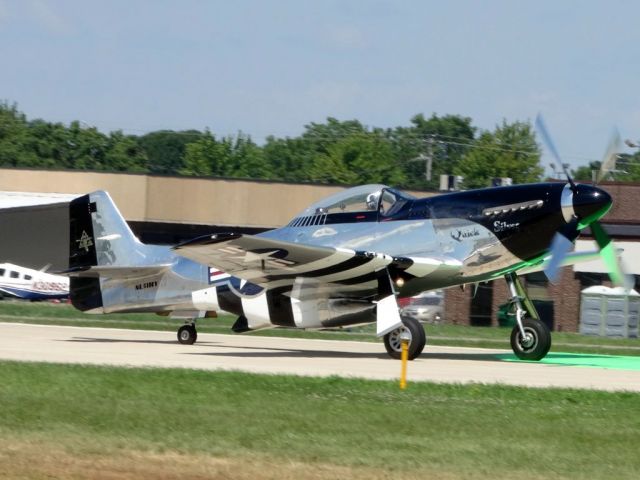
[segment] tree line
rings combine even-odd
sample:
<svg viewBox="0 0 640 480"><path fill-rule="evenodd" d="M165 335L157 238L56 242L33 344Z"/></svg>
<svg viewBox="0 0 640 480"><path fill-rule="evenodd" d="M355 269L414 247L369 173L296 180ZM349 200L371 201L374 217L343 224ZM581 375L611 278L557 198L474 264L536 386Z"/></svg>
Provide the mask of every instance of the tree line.
<svg viewBox="0 0 640 480"><path fill-rule="evenodd" d="M440 173L464 176L464 188L476 188L490 185L492 177L511 177L516 184L541 180L540 150L531 123L519 121L509 122L505 120L492 131L482 131L472 124L472 118L457 115L415 115L406 126L385 129L366 126L356 120L341 121L330 117L324 123L309 123L299 136L282 138L270 135L259 145L250 135L240 132L234 135L217 135L207 129L178 131L163 130L137 135L126 134L119 130L106 133L75 120L68 125L38 119L30 120L14 104L0 102L0 166L54 169L70 169L193 176L208 176L335 184L383 183L413 189L438 189Z"/></svg>

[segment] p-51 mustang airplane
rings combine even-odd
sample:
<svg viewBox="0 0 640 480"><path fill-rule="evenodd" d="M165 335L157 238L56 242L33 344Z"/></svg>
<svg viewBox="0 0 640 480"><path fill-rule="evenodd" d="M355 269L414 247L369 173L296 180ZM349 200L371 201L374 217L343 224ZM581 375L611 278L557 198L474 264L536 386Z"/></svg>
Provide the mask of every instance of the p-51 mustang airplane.
<svg viewBox="0 0 640 480"><path fill-rule="evenodd" d="M419 356L427 342L424 329L416 319L400 317L395 295L408 296L424 291L505 278L509 286L517 323L511 334L511 346L519 358L538 360L546 356L552 341L516 273L545 268L548 278L554 279L560 266L592 258L594 253L568 253L582 229L590 226L615 284L625 280L617 262L617 255L598 221L611 207L612 199L606 192L594 186L575 184L567 173L567 183L542 183L457 192L419 199L383 185L368 185L348 189L311 205L286 226L254 236L230 233L200 237L171 248L140 244L106 192L96 192L76 198L70 204L70 244L69 269L64 273L71 277L70 299L76 308L91 313L132 312L153 312L188 319L178 331L179 342L192 345L197 339L195 320L223 310L239 316L231 330L242 332L277 326L307 329L349 326L374 323L391 358L400 357L402 333L410 335L409 359ZM538 126L553 155L559 158L540 120Z"/></svg>
<svg viewBox="0 0 640 480"><path fill-rule="evenodd" d="M426 341L423 326L411 318L400 319L395 295L410 296L422 291L495 279L502 276L509 284L518 320L510 339L515 355L525 359L542 359L550 349L551 337L528 298L516 272L522 269L541 268L546 261L554 269L570 260L575 261L567 249L585 226L591 226L604 255L613 255L608 238L597 222L611 207L611 197L599 187L570 183L542 183L457 192L419 199L383 185L368 185L348 189L311 205L286 226L254 236L229 233L195 238L172 248L142 244L135 237L106 192L96 192L76 198L70 204L70 245L69 268L65 273L71 277L70 299L76 308L91 313L132 312L155 312L189 319L177 332L180 343L191 344L197 340L195 321L222 309L238 316L232 331L241 332L276 326L312 329L374 323L390 356L399 358L401 333L410 333L409 357L413 359L422 352Z"/></svg>

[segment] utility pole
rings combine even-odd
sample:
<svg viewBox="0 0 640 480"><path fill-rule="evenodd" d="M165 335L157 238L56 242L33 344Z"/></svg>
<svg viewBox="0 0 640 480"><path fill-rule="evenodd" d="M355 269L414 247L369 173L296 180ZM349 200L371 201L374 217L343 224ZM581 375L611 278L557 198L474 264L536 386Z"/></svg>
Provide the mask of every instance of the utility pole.
<svg viewBox="0 0 640 480"><path fill-rule="evenodd" d="M427 150L426 167L426 171L425 173L427 181L431 181L432 173L433 149L433 135L428 135L427 142Z"/></svg>
<svg viewBox="0 0 640 480"><path fill-rule="evenodd" d="M428 182L431 178L431 160L428 155L421 153L416 157L410 160L410 162L425 162L425 178Z"/></svg>
<svg viewBox="0 0 640 480"><path fill-rule="evenodd" d="M427 182L430 182L432 178L433 149L435 141L434 139L434 135L430 134L425 137L426 153L421 153L416 157L408 161L411 162L425 162L425 178Z"/></svg>

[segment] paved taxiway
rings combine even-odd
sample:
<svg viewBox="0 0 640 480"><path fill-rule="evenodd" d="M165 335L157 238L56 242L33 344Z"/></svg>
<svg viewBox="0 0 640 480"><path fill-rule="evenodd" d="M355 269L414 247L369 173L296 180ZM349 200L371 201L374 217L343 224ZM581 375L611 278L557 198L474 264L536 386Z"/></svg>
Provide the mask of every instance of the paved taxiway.
<svg viewBox="0 0 640 480"><path fill-rule="evenodd" d="M0 359L9 360L132 366L172 367L213 370L239 370L260 373L277 373L312 376L338 376L380 379L398 379L401 362L389 359L381 343L282 338L245 335L224 335L199 333L198 342L191 346L179 345L173 332L164 332L15 324L0 323ZM464 383L475 382L547 387L589 388L603 390L626 390L640 392L640 371L501 361L496 358L497 350L427 346L422 356L408 365L408 381L426 381Z"/></svg>

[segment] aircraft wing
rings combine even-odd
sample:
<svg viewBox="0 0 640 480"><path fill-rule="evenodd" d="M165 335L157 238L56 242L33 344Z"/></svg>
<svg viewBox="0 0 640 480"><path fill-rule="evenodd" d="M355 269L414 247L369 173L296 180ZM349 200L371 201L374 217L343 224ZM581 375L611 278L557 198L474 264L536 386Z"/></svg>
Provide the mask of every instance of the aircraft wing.
<svg viewBox="0 0 640 480"><path fill-rule="evenodd" d="M217 234L198 238L173 247L177 254L267 289L285 288L296 298L308 295L323 295L329 297L356 297L377 296L376 323L377 336L382 336L402 325L393 291L393 280L386 272L386 267L404 271L413 276L435 275L460 271L461 262L451 259L395 257L386 254L332 247L293 243L262 237L237 234Z"/></svg>
<svg viewBox="0 0 640 480"><path fill-rule="evenodd" d="M329 283L346 278L353 278L377 272L393 262L393 257L384 254L339 248L299 244L255 236L236 234L218 234L196 238L174 247L177 254L261 286L272 288L279 285L292 284L296 277L316 278L324 283Z"/></svg>
<svg viewBox="0 0 640 480"><path fill-rule="evenodd" d="M461 263L456 260L448 259L396 257L380 253L332 247L293 243L262 237L238 234L217 234L197 238L178 245L173 249L180 255L263 287L272 288L293 284L295 278L306 278L318 284L354 284L357 280L366 281L375 281L375 274L388 266L392 266L415 276L423 276L446 269L449 275L461 267Z"/></svg>

